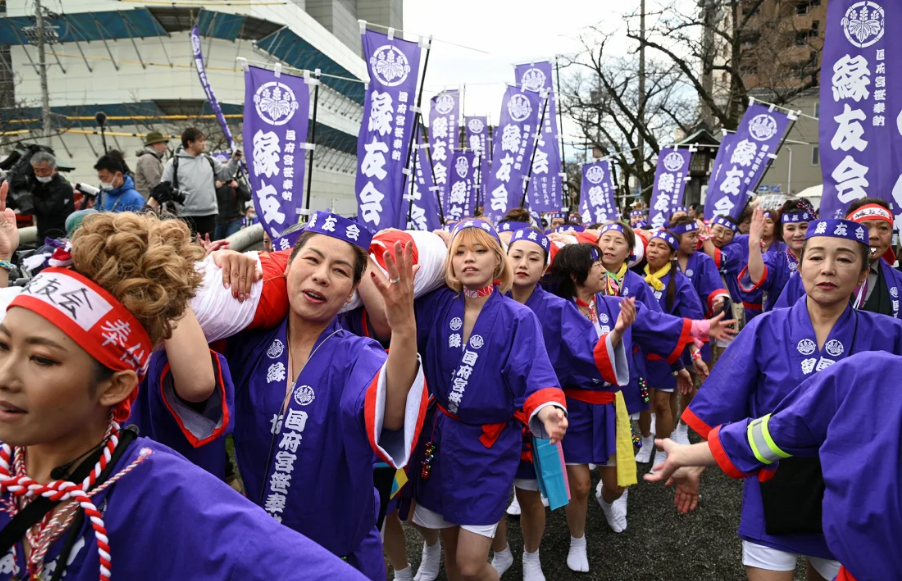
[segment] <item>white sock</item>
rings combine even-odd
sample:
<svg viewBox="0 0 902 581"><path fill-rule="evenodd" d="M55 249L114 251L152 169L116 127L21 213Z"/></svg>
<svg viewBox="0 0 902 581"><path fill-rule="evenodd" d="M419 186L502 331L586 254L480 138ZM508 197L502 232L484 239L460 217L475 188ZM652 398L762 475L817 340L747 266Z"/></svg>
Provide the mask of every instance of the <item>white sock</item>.
<svg viewBox="0 0 902 581"><path fill-rule="evenodd" d="M586 539L585 535L580 538L575 538L571 536L571 542L567 560L567 564L570 569L577 572L589 572L589 567L587 555Z"/></svg>
<svg viewBox="0 0 902 581"><path fill-rule="evenodd" d="M409 565L404 569L395 571L394 576L394 581L413 581L413 568Z"/></svg>
<svg viewBox="0 0 902 581"><path fill-rule="evenodd" d="M545 581L545 577L542 571L538 549L535 553L530 553L524 550L522 558L523 580L526 581Z"/></svg>
<svg viewBox="0 0 902 581"><path fill-rule="evenodd" d="M498 572L499 578L512 566L514 559L509 545L502 551L494 553L491 565Z"/></svg>
<svg viewBox="0 0 902 581"><path fill-rule="evenodd" d="M656 436L656 414L652 412L651 416L650 431L652 436Z"/></svg>
<svg viewBox="0 0 902 581"><path fill-rule="evenodd" d="M432 545L428 545L424 542L421 561L420 565L414 578L414 581L433 581L439 576L441 561L441 545L440 541Z"/></svg>

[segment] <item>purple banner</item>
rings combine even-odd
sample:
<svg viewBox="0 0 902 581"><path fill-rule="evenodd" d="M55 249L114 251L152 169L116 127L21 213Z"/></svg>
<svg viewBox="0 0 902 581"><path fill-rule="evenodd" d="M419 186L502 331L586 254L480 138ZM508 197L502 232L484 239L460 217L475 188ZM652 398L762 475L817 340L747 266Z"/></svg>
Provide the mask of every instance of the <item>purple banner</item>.
<svg viewBox="0 0 902 581"><path fill-rule="evenodd" d="M459 90L449 90L441 93L432 98L429 119L429 142L431 150L436 186L440 187L439 193L443 204L447 205L446 196L449 186L452 153L458 148L459 126L460 94Z"/></svg>
<svg viewBox="0 0 902 581"><path fill-rule="evenodd" d="M493 135L493 157L490 171L486 178L486 197L484 201L484 214L493 222L497 222L510 210L520 206L524 190L523 178L527 175L534 145L536 132L543 99L538 93L518 87L508 86L502 102L500 122Z"/></svg>
<svg viewBox="0 0 902 581"><path fill-rule="evenodd" d="M557 121L556 100L553 88L553 68L550 62L545 61L532 64L517 65L514 70L517 85L533 91L547 90L549 97L539 144L533 164L532 175L527 199L529 207L541 212L555 211L562 205L561 160L557 130Z"/></svg>
<svg viewBox="0 0 902 581"><path fill-rule="evenodd" d="M480 201L485 199L485 177L490 168L490 130L487 117L483 116L468 116L464 118L465 124L466 146L478 154L478 175L477 179L478 187L478 197Z"/></svg>
<svg viewBox="0 0 902 581"><path fill-rule="evenodd" d="M892 64L902 53L902 40L892 33L893 25L902 24L902 4L896 0L879 1L831 0L827 9L827 21L821 71L819 142L824 187L820 213L823 218L845 218L849 204L866 196L881 198L895 204L894 212L898 219L902 197L902 147L900 143L902 100L902 69Z"/></svg>
<svg viewBox="0 0 902 581"><path fill-rule="evenodd" d="M190 34L193 56L199 79L208 101L219 123L230 148L234 151L236 147L233 142L233 138L219 104L213 93L207 77L205 67L199 31L196 25L191 28ZM303 138L306 139L306 132Z"/></svg>
<svg viewBox="0 0 902 581"><path fill-rule="evenodd" d="M364 115L358 137L357 150L358 164L355 188L358 205L358 221L373 232L387 228L404 228L407 216L402 214L404 169L407 159L413 122L421 52L418 44L366 29L361 38L370 81L367 87L364 105Z"/></svg>
<svg viewBox="0 0 902 581"><path fill-rule="evenodd" d="M660 152L658 158L652 197L650 203L649 223L653 229L664 228L668 224L672 208L681 205L690 167L691 153L688 148L663 148Z"/></svg>
<svg viewBox="0 0 902 581"><path fill-rule="evenodd" d="M303 78L282 73L278 78L273 71L251 66L245 74L245 100L243 130L244 146L248 151L249 169L248 173L257 214L266 231L275 243L280 233L303 218L301 212L304 208L305 149L307 138L310 98L309 87Z"/></svg>
<svg viewBox="0 0 902 581"><path fill-rule="evenodd" d="M444 214L447 220L458 221L465 217L472 217L475 211L476 199L475 179L477 172L475 161L476 157L474 151L457 151L452 154L450 171L449 188L444 207Z"/></svg>
<svg viewBox="0 0 902 581"><path fill-rule="evenodd" d="M749 196L755 195L757 187L767 168L769 159L775 159L783 139L792 122L787 113L770 109L764 105L753 103L746 111L735 134L731 137L732 145L729 149L729 157L723 157L717 181L713 182L716 188L717 199L713 201L716 215L729 215L737 219L745 207Z"/></svg>
<svg viewBox="0 0 902 581"><path fill-rule="evenodd" d="M412 170L415 178L409 181L408 190L408 195L402 207L406 217L409 207L409 201L412 196L413 206L409 213L410 218L407 223L407 228L424 231L433 231L441 228L441 224L428 156L426 150L426 145L421 143L423 140L421 128L418 127L414 143L415 150Z"/></svg>
<svg viewBox="0 0 902 581"><path fill-rule="evenodd" d="M723 181L735 142L735 134L727 133L722 137L712 168L705 200L704 218L709 221L716 216L728 215L737 219L743 208L733 203L728 195L720 191L717 184Z"/></svg>
<svg viewBox="0 0 902 581"><path fill-rule="evenodd" d="M618 220L619 216L614 199L614 185L611 165L609 160L600 160L593 163L582 165L581 197L580 212L583 223L587 227L594 223L605 223L611 220Z"/></svg>

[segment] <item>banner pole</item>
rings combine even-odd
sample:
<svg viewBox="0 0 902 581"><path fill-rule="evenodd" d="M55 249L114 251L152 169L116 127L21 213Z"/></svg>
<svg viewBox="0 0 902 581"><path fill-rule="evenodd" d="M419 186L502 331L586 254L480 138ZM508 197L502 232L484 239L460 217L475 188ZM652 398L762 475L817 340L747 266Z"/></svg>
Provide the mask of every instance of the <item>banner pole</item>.
<svg viewBox="0 0 902 581"><path fill-rule="evenodd" d="M413 122L414 129L411 133L408 145L408 155L405 164L405 168L409 168L411 160L413 145L415 141L416 133L420 126L420 120L422 117L422 99L425 82L425 77L428 66L431 51L432 35L426 41L424 64L417 95L415 116ZM402 193L406 191L408 178L405 172L401 190ZM421 37L420 46L422 47L423 40Z"/></svg>
<svg viewBox="0 0 902 581"><path fill-rule="evenodd" d="M416 188L416 175L418 155L414 154L411 172L410 191L408 203L407 227L411 226L412 216L412 210ZM417 122L413 131L414 137L419 130L419 123ZM410 145L410 150L419 145L413 141ZM402 191L406 192L407 190L406 186Z"/></svg>
<svg viewBox="0 0 902 581"><path fill-rule="evenodd" d="M567 175L565 155L563 132L563 116L559 107L557 111L559 123L559 131L560 151L562 167L562 172ZM562 197L566 199L566 205L570 208L570 201L569 184L566 178L562 178ZM556 91L555 95L556 99L560 97L561 93L560 88L559 59L555 57Z"/></svg>
<svg viewBox="0 0 902 581"><path fill-rule="evenodd" d="M541 134L544 124L544 120L550 95L550 94L546 94L540 119L537 129L534 148L531 157L529 170L526 178L524 181L524 188L520 206L524 208L526 207L526 201L530 180L532 175L534 159L538 148Z"/></svg>
<svg viewBox="0 0 902 581"><path fill-rule="evenodd" d="M309 216L312 185L312 179L314 163L315 146L316 126L318 106L318 98L321 70L316 68L314 83L314 99L312 123L310 146L309 151L310 157L308 161L307 192L305 206ZM305 76L309 80L309 71Z"/></svg>

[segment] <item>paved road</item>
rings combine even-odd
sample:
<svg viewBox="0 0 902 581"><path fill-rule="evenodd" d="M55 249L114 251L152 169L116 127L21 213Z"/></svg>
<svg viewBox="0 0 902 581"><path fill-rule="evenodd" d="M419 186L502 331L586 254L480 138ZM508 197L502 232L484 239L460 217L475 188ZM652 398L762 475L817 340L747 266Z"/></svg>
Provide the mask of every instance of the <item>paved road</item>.
<svg viewBox="0 0 902 581"><path fill-rule="evenodd" d="M673 492L665 487L642 482L641 477L649 465L640 466L640 483L630 490L627 530L619 534L613 533L607 525L600 507L590 498L587 529L590 569L588 574L574 573L566 567L566 558L569 548L569 537L564 510L560 509L549 514L541 549L542 564L547 581L584 581L593 580L616 581L744 581L746 577L741 562L741 545L736 533L738 526L741 501L741 483L732 480L714 468L703 475L700 507L688 515L678 515L673 504ZM510 542L515 558L514 566L503 576L502 581L522 579L520 559L523 551L518 518L508 517ZM421 537L412 529L408 529L408 554L416 569L422 545ZM805 576L800 568L795 579L804 580ZM446 579L443 572L439 580Z"/></svg>

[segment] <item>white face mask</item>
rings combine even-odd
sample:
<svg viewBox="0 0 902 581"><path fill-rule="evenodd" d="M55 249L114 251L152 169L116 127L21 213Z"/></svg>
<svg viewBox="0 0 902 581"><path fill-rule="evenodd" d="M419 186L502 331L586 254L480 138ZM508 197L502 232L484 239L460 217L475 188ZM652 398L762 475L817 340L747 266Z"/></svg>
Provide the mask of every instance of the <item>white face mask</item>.
<svg viewBox="0 0 902 581"><path fill-rule="evenodd" d="M110 181L110 183L105 182L101 182L100 187L101 190L106 191L110 191L114 189L113 185Z"/></svg>
<svg viewBox="0 0 902 581"><path fill-rule="evenodd" d="M35 177L38 182L46 184L51 182L53 178L53 176L35 176Z"/></svg>

